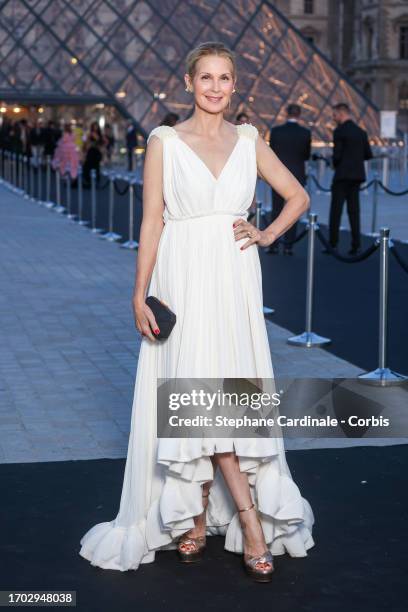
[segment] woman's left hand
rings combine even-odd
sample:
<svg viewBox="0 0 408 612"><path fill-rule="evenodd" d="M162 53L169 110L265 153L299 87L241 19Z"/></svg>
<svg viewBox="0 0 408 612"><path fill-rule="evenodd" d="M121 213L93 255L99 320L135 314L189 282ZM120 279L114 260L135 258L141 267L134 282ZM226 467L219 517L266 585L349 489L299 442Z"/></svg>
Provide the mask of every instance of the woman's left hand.
<svg viewBox="0 0 408 612"><path fill-rule="evenodd" d="M257 244L262 247L270 246L274 240L271 241L271 237L266 234L266 232L258 229L253 225L247 221L243 219L239 219L238 221L234 222L233 227L234 235L236 241L244 238L248 238L248 241L243 244L240 248L243 250L247 248L253 244Z"/></svg>

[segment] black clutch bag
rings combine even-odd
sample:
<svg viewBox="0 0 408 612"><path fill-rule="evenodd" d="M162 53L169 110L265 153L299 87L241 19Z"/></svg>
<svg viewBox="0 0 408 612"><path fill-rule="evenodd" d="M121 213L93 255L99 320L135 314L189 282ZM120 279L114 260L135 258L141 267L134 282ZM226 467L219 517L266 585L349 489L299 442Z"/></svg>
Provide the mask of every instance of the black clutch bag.
<svg viewBox="0 0 408 612"><path fill-rule="evenodd" d="M156 339L162 340L168 338L176 322L176 316L174 312L164 304L164 303L154 296L150 295L145 300L146 304L150 307L154 315L160 331L159 335L155 335Z"/></svg>

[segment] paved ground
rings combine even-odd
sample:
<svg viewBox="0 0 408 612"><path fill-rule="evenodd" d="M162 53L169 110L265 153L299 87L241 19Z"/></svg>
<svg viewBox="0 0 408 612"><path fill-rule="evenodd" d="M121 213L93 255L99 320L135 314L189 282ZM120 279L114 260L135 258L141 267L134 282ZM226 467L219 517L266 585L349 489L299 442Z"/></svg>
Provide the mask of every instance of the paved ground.
<svg viewBox="0 0 408 612"><path fill-rule="evenodd" d="M14 194L0 185L2 239L0 243L0 321L3 332L0 359L1 382L0 391L0 461L5 463L122 457L126 456L135 375L139 348L139 337L134 326L131 304L136 255L103 240L66 219ZM289 346L285 341L293 332L267 321L272 356L276 374L282 376L356 376L362 369L322 349L304 350ZM395 443L390 439L384 443Z"/></svg>

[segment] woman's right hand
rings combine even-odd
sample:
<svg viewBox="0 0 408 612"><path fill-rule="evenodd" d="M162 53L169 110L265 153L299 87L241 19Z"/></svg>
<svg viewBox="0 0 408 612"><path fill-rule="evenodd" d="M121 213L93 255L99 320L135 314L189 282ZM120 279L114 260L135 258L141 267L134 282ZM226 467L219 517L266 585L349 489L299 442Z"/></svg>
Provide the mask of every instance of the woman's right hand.
<svg viewBox="0 0 408 612"><path fill-rule="evenodd" d="M160 332L153 313L149 306L143 301L134 299L133 299L132 301L135 324L137 329L141 334L143 336L147 336L150 340L156 341L156 338L152 330L156 331L156 335Z"/></svg>

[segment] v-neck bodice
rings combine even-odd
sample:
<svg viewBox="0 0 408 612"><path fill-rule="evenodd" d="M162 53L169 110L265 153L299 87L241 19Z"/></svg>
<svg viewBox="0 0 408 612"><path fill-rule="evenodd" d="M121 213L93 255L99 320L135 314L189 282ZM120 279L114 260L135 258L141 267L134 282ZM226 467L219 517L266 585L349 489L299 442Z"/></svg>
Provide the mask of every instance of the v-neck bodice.
<svg viewBox="0 0 408 612"><path fill-rule="evenodd" d="M253 200L257 177L256 150L257 128L251 124L236 125L238 138L218 177L215 177L201 158L180 136L174 127L166 126L158 126L150 132L147 143L152 136L157 136L163 142L163 195L165 207L163 216L164 220L198 217L213 213L220 214L224 211L245 216Z"/></svg>
<svg viewBox="0 0 408 612"><path fill-rule="evenodd" d="M189 148L193 155L196 156L199 161L206 168L210 175L216 182L220 180L226 167L227 167L236 150L238 147L241 135L240 130L239 132L238 126L235 126L235 130L237 134L237 139L220 172L217 177L213 173L208 166L200 156L199 154L195 152L193 148L187 143L184 140L177 131L172 127L182 144Z"/></svg>

